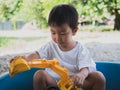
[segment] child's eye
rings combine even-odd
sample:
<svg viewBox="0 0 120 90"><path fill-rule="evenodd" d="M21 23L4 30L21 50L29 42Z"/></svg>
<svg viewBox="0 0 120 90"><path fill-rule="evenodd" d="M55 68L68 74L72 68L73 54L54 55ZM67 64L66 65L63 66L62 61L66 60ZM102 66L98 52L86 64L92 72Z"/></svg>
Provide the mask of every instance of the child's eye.
<svg viewBox="0 0 120 90"><path fill-rule="evenodd" d="M53 32L52 32L53 35L57 34Z"/></svg>

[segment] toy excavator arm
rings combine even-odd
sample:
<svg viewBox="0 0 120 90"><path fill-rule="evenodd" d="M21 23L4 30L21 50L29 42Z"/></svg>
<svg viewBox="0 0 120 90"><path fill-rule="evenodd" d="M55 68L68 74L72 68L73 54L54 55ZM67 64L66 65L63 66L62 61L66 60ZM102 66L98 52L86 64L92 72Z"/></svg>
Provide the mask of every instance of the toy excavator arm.
<svg viewBox="0 0 120 90"><path fill-rule="evenodd" d="M67 69L60 66L58 61L56 59L50 60L40 59L34 60L27 62L24 58L20 57L18 57L14 59L10 64L10 68L9 73L10 71L10 76L12 77L17 74L24 71L29 70L30 70L30 67L37 68L50 68L55 72L60 75L60 80L58 81L58 85L61 90L71 90L73 87L71 79L69 79L68 72L68 70ZM75 90L80 90L80 88L77 88L77 86Z"/></svg>
<svg viewBox="0 0 120 90"><path fill-rule="evenodd" d="M60 66L58 60L55 59L51 60L37 59L38 60L33 60L28 62L28 64L30 67L37 68L50 68L59 75L60 75L60 79L62 82L66 82L64 81L68 80L68 70L67 69Z"/></svg>

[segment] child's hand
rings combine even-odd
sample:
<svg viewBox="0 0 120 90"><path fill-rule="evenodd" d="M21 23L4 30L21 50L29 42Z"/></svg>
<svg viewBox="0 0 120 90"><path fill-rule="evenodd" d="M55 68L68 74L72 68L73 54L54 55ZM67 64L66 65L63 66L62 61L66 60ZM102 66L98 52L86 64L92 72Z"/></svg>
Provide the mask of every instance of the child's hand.
<svg viewBox="0 0 120 90"><path fill-rule="evenodd" d="M73 76L73 82L74 86L78 86L79 87L83 86L84 81L86 77L87 76L83 73L79 73L81 72L78 73L74 75Z"/></svg>

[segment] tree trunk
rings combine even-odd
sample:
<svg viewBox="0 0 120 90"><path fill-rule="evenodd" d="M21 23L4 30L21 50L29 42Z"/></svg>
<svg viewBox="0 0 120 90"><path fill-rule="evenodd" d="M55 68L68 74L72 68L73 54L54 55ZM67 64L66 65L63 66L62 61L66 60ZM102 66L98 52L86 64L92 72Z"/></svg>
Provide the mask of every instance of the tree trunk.
<svg viewBox="0 0 120 90"><path fill-rule="evenodd" d="M118 11L120 9L115 9L115 19L114 30L120 30L120 15Z"/></svg>

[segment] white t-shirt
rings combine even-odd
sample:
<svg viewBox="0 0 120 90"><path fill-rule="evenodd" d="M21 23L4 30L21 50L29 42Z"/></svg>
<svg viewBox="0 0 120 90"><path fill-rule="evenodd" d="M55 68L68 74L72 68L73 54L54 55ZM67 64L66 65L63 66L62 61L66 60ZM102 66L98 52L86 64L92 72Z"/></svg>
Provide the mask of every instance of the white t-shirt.
<svg viewBox="0 0 120 90"><path fill-rule="evenodd" d="M70 76L78 72L79 72L80 69L86 67L90 68L89 69L89 72L95 71L96 69L96 65L92 58L91 57L89 51L78 42L77 43L76 48L75 46L72 50L66 51L62 51L59 47L54 41L51 41L49 42L45 45L41 47L38 51L38 54L39 52L41 58L44 58L49 60L55 58L60 62L60 65L68 69L69 73ZM58 80L59 79L59 75L58 75L50 69L48 68L45 70L51 75Z"/></svg>

